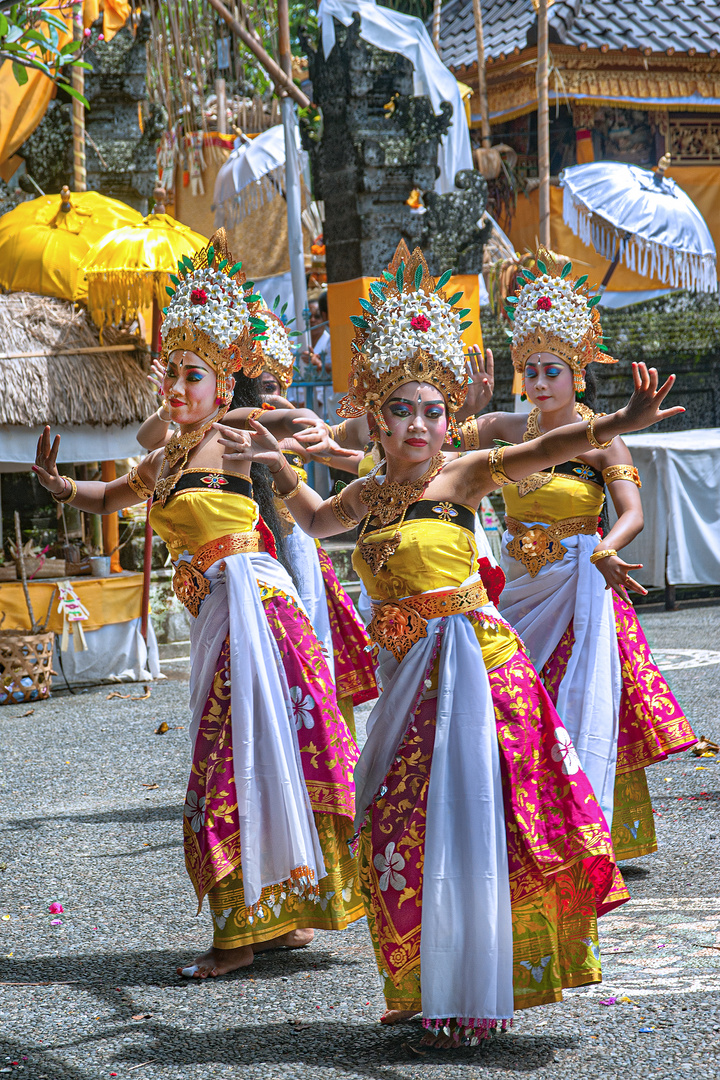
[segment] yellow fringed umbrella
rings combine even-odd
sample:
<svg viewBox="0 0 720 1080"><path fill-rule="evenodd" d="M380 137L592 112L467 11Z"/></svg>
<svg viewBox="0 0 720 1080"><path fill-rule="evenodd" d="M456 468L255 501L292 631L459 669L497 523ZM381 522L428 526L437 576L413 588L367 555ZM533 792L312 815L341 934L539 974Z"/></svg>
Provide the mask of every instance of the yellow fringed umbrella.
<svg viewBox="0 0 720 1080"><path fill-rule="evenodd" d="M132 321L142 309L153 305L155 313L167 305L168 274L177 271L178 263L183 255L191 256L208 245L208 240L165 213L161 199L165 193L156 188L156 210L136 224L117 229L109 234L89 251L82 265L87 281L88 309L94 322L101 329L107 323L118 324Z"/></svg>
<svg viewBox="0 0 720 1080"><path fill-rule="evenodd" d="M27 292L69 300L85 300L86 287L80 265L91 248L112 229L142 221L141 215L130 206L92 191L71 193L66 186L60 194L42 196L22 203L0 217L0 287L9 292Z"/></svg>

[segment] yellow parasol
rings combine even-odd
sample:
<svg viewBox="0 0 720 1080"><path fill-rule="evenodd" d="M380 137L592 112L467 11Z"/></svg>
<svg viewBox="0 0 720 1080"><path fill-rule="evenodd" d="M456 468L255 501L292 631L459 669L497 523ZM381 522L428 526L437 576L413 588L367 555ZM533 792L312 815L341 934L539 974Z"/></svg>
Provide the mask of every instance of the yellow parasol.
<svg viewBox="0 0 720 1080"><path fill-rule="evenodd" d="M91 191L72 193L65 186L60 194L42 196L22 203L0 217L0 287L9 292L23 291L70 300L85 300L86 287L80 265L90 249L112 229L142 220L141 215L126 204Z"/></svg>
<svg viewBox="0 0 720 1080"><path fill-rule="evenodd" d="M155 211L135 224L120 228L108 234L88 253L82 264L87 279L88 309L96 325L101 328L108 322L115 324L132 321L142 309L153 305L156 313L167 304L166 287L170 284L168 274L176 272L180 259L185 255L190 256L206 247L208 240L164 212L164 190L157 188ZM156 346L154 334L152 348Z"/></svg>

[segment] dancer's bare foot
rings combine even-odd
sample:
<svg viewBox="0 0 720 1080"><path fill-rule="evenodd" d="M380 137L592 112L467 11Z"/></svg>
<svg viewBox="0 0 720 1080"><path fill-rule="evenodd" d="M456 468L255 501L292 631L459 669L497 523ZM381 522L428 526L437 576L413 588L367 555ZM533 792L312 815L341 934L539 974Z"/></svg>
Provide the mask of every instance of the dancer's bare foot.
<svg viewBox="0 0 720 1080"><path fill-rule="evenodd" d="M450 1036L443 1034L436 1036L427 1032L421 1040L421 1045L426 1046L430 1046L436 1049L455 1049L460 1047L460 1042L453 1037L452 1033Z"/></svg>
<svg viewBox="0 0 720 1080"><path fill-rule="evenodd" d="M310 928L302 928L293 930L277 937L251 946L253 953L257 953L274 949L284 948L293 949L301 948L308 945L312 942L314 935L314 930Z"/></svg>
<svg viewBox="0 0 720 1080"><path fill-rule="evenodd" d="M380 1023L390 1025L406 1022L418 1014L420 1010L399 1010L387 1009L380 1019Z"/></svg>
<svg viewBox="0 0 720 1080"><path fill-rule="evenodd" d="M204 954L196 958L192 964L184 967L177 967L177 974L189 978L204 979L208 977L216 977L244 967L250 966L253 962L254 954L252 946L244 946L234 949L224 950L213 946Z"/></svg>

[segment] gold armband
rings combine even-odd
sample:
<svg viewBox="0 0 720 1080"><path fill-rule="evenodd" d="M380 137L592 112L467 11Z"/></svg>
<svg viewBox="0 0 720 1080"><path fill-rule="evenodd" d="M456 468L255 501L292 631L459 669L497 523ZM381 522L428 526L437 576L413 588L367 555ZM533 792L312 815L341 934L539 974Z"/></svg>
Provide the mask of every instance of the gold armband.
<svg viewBox="0 0 720 1080"><path fill-rule="evenodd" d="M504 446L491 449L488 455L488 463L491 476L498 488L509 484L516 483L504 472L503 461L504 453L506 448Z"/></svg>
<svg viewBox="0 0 720 1080"><path fill-rule="evenodd" d="M342 492L339 492L331 498L331 507L334 514L340 523L348 530L354 528L358 523L357 519L353 518L345 509L342 502Z"/></svg>
<svg viewBox="0 0 720 1080"><path fill-rule="evenodd" d="M637 468L635 466L624 464L609 466L601 471L606 485L616 480L626 480L631 482L641 489L642 485Z"/></svg>
<svg viewBox="0 0 720 1080"><path fill-rule="evenodd" d="M594 553L590 557L590 561L593 565L605 558L613 556L617 556L618 552L614 549L604 549Z"/></svg>
<svg viewBox="0 0 720 1080"><path fill-rule="evenodd" d="M296 495L297 495L303 482L297 474L295 473L297 481L296 485L288 492L282 492L278 489L274 480L271 483L272 490L275 496L283 501L287 501Z"/></svg>
<svg viewBox="0 0 720 1080"><path fill-rule="evenodd" d="M77 484L73 478L65 475L60 476L65 485L69 485L69 493L66 493L66 486L61 494L57 494L51 493L53 500L59 504L66 503L70 504L77 495Z"/></svg>
<svg viewBox="0 0 720 1080"><path fill-rule="evenodd" d="M154 492L141 478L139 475L137 466L133 466L127 475L127 482L132 491L142 500L146 501L152 497Z"/></svg>
<svg viewBox="0 0 720 1080"><path fill-rule="evenodd" d="M480 441L476 417L470 417L460 425L460 432L463 438L465 450L476 450L480 448Z"/></svg>
<svg viewBox="0 0 720 1080"><path fill-rule="evenodd" d="M597 419L606 414L595 414L588 420L587 427L587 437L590 444L593 448L599 450L606 449L611 445L614 440L614 435L611 439L604 443L599 442L594 430L594 426Z"/></svg>
<svg viewBox="0 0 720 1080"><path fill-rule="evenodd" d="M342 444L347 440L347 421L343 421L331 429L332 436L337 443Z"/></svg>

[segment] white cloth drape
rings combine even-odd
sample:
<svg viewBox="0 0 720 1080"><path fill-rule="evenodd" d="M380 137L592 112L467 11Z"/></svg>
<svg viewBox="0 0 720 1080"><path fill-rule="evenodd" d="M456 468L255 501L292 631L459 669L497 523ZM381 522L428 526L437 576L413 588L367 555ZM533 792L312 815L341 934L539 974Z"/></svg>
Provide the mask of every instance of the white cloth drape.
<svg viewBox="0 0 720 1080"><path fill-rule="evenodd" d="M504 532L502 567L508 580L498 603L502 614L517 632L538 672L550 658L572 619L575 642L558 694L557 708L608 823L612 823L621 684L621 673L612 597L601 574L588 560L600 537L581 534L562 540L567 552L559 562L545 564L534 578L527 573L521 563L507 555L507 545L512 537Z"/></svg>
<svg viewBox="0 0 720 1080"><path fill-rule="evenodd" d="M306 865L313 874L315 885L325 874L322 852L304 780L290 694L282 662L259 595L258 581L279 588L299 601L296 591L284 568L268 554L227 556L225 573L220 573L216 562L205 575L211 582L211 590L191 628L191 740L194 747L203 710L212 686L219 652L229 632L230 644L231 711L234 770L238 807L243 883L246 905L251 908L259 899L262 887L288 881L295 870Z"/></svg>
<svg viewBox="0 0 720 1080"><path fill-rule="evenodd" d="M356 828L361 824L402 742L440 631L439 678L435 740L428 793L423 880L421 940L421 989L424 1018L509 1019L513 1012L511 908L503 796L493 703L482 651L472 625L463 615L428 621L428 636L415 643L399 666L391 655L381 651L383 692L367 723L368 738L356 768ZM492 604L483 610L497 614Z"/></svg>
<svg viewBox="0 0 720 1080"><path fill-rule="evenodd" d="M416 96L429 96L435 113L439 114L441 101L449 101L453 107L453 114L448 133L442 139L438 154L439 176L435 184L436 192L443 193L455 190L455 175L460 169L473 169L469 131L465 108L456 79L440 60L424 25L419 19L376 4L374 0L322 0L318 9L318 21L321 28L324 53L326 59L335 44L334 18L346 26L351 25L355 11L360 15L361 23L360 35L366 41L385 51L399 53L411 61L414 72L414 92Z"/></svg>
<svg viewBox="0 0 720 1080"><path fill-rule="evenodd" d="M287 551L298 583L298 590L312 626L324 652L331 674L334 679L334 649L328 609L327 596L315 540L308 535L296 524L286 538Z"/></svg>
<svg viewBox="0 0 720 1080"><path fill-rule="evenodd" d="M148 625L146 644L141 632L141 620L139 617L125 622L105 625L91 631L85 631L87 650L75 653L72 647L66 652L60 652L61 637L57 635L54 649L53 668L58 674L53 677L53 688L62 689L66 684L75 685L98 683L108 681L139 681L164 678L161 672L156 636L150 621Z"/></svg>

